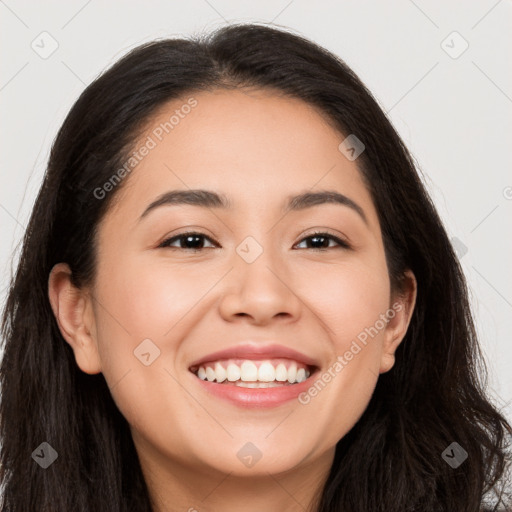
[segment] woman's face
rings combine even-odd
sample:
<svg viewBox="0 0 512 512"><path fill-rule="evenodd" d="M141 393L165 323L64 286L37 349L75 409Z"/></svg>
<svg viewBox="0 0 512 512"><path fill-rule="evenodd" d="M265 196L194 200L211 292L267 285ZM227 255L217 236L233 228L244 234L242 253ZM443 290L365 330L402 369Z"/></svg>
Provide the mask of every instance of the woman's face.
<svg viewBox="0 0 512 512"><path fill-rule="evenodd" d="M103 373L116 403L129 424L140 458L158 464L244 475L276 473L310 464L324 457L331 461L337 441L353 427L367 406L379 375L392 367L394 350L404 336L414 304L415 290L402 298L392 297L377 213L350 152L338 149L345 137L333 129L315 109L300 101L260 91L223 91L194 93L161 109L134 149L140 162L125 175L115 203L99 226L98 276L80 311L86 329L66 330L65 337L73 347L78 365L86 373ZM188 192L200 189L227 198L229 209L212 200L208 204L165 203L146 209L170 191ZM213 374L220 381L231 363L227 376L236 380L241 367L244 381L272 379L278 387L262 388L242 387L230 381L210 382ZM328 191L347 197L346 203L317 201L288 203L293 196ZM191 371L191 364L202 360L207 382ZM305 382L293 384L295 363L300 381L302 368L311 373ZM161 246L164 241L192 231L201 236L181 237Z"/></svg>

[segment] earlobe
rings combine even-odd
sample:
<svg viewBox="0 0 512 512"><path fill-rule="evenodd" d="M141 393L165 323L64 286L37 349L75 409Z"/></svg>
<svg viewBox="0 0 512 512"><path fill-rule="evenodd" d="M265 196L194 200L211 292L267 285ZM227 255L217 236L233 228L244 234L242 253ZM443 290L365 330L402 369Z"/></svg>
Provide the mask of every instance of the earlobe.
<svg viewBox="0 0 512 512"><path fill-rule="evenodd" d="M381 357L381 363L379 373L384 373L388 372L394 365L395 361L394 351L393 353L388 352L384 352Z"/></svg>
<svg viewBox="0 0 512 512"><path fill-rule="evenodd" d="M72 347L77 364L82 371L89 374L96 374L101 372L101 367L96 338L92 335L94 324L94 317L89 299L83 291L75 287L71 281L71 270L65 262L54 265L50 273L48 283L48 297L61 334L67 343Z"/></svg>
<svg viewBox="0 0 512 512"><path fill-rule="evenodd" d="M389 312L394 311L394 313L389 315L390 319L387 325L382 348L380 369L380 373L384 373L390 370L394 366L395 360L395 352L405 336L410 323L416 302L417 290L417 281L412 271L408 270L405 273L405 285L404 290L392 303Z"/></svg>

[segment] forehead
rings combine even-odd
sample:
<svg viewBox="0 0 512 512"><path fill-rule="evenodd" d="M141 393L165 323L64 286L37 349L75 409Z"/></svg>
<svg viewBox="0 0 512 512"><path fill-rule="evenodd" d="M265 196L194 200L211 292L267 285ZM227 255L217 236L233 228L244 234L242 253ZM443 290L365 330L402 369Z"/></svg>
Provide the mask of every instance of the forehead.
<svg viewBox="0 0 512 512"><path fill-rule="evenodd" d="M314 107L298 99L283 96L272 91L238 90L199 91L168 102L153 115L133 150L140 160L126 178L116 199L116 210L123 210L122 217L133 218L140 216L146 206L159 195L170 190L207 189L221 193L229 198L234 210L268 211L282 208L288 196L309 190L323 189L337 190L365 205L370 221L376 221L370 195L362 180L355 161L349 161L338 148L345 137ZM144 146L150 149L141 152Z"/></svg>

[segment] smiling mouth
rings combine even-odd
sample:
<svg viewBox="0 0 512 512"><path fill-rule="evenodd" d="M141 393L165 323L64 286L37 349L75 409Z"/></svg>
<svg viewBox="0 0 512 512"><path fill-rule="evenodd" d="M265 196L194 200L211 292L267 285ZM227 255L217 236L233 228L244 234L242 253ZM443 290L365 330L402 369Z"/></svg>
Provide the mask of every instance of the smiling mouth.
<svg viewBox="0 0 512 512"><path fill-rule="evenodd" d="M247 388L268 388L290 386L303 382L316 371L315 367L288 359L273 359L252 360L246 359L231 359L206 363L188 369L201 380L227 386L235 386Z"/></svg>

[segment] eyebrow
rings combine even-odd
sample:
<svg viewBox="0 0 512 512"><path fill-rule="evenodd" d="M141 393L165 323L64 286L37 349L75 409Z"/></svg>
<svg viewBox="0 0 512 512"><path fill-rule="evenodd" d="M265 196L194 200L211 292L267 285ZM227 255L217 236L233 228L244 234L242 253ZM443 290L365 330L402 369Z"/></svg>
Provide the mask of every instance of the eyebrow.
<svg viewBox="0 0 512 512"><path fill-rule="evenodd" d="M233 204L227 196L212 191L200 189L190 189L188 190L175 190L169 191L163 194L150 203L139 218L139 222L153 210L164 205L191 205L205 208L228 209L233 209ZM282 213L287 213L293 211L300 211L314 206L331 203L342 205L350 208L357 213L368 226L368 220L362 207L348 197L338 192L331 190L323 190L315 192L306 191L297 195L287 197L287 202Z"/></svg>

